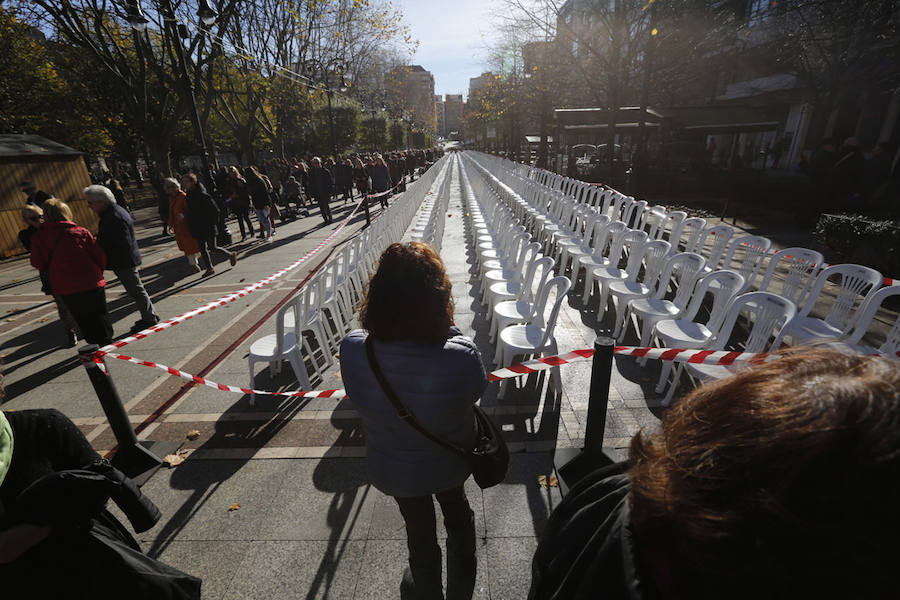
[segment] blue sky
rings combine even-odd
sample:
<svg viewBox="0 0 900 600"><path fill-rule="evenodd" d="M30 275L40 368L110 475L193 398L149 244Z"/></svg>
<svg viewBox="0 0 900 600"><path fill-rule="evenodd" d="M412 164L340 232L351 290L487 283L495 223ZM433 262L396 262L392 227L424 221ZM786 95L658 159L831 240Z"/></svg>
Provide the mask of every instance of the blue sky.
<svg viewBox="0 0 900 600"><path fill-rule="evenodd" d="M412 63L421 65L435 76L435 94L460 93L467 94L469 78L478 76L485 69L483 62L485 39L491 33L490 18L491 0L392 0L393 4L403 11L406 24L410 27L412 36L420 42Z"/></svg>

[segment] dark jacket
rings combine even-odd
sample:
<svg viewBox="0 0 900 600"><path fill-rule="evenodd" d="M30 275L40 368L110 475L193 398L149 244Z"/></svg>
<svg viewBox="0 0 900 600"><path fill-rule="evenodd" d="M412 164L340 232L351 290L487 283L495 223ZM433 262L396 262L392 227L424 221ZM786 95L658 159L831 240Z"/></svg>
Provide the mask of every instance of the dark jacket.
<svg viewBox="0 0 900 600"><path fill-rule="evenodd" d="M308 180L309 194L318 201L329 201L333 190L333 179L331 173L323 167L318 168L313 168L309 171Z"/></svg>
<svg viewBox="0 0 900 600"><path fill-rule="evenodd" d="M192 236L199 240L205 240L216 236L219 217L219 209L215 201L207 192L201 183L199 183L186 192L187 200L187 215L189 227Z"/></svg>
<svg viewBox="0 0 900 600"><path fill-rule="evenodd" d="M344 383L351 402L362 416L369 475L373 485L386 494L398 497L424 496L461 485L469 476L470 468L461 456L430 440L401 420L383 392L367 362L365 350L366 330L355 330L346 336L340 345L340 360ZM425 427L465 447L473 447L476 436L473 406L485 389L487 380L479 352L473 341L453 328L446 342L428 345L411 342L375 342L376 357L386 377L407 407Z"/></svg>
<svg viewBox="0 0 900 600"><path fill-rule="evenodd" d="M31 239L34 234L38 229L30 224L26 229L20 230L18 234L18 238L26 250L30 251Z"/></svg>
<svg viewBox="0 0 900 600"><path fill-rule="evenodd" d="M353 167L342 162L335 167L336 173L336 185L338 189L342 191L350 188L353 184Z"/></svg>
<svg viewBox="0 0 900 600"><path fill-rule="evenodd" d="M266 182L261 178L254 178L252 177L247 179L247 184L252 203L255 209L261 210L270 205L270 195L271 187L266 185Z"/></svg>
<svg viewBox="0 0 900 600"><path fill-rule="evenodd" d="M585 600L601 597L605 600L644 600L660 597L652 580L641 576L628 503L628 477L622 473L626 465L619 463L599 470L587 476L574 486L550 516L542 535L532 563L532 579L529 600Z"/></svg>
<svg viewBox="0 0 900 600"><path fill-rule="evenodd" d="M120 268L138 267L142 262L131 215L123 208L117 204L110 204L99 216L99 221L97 241L106 255L106 268L114 270Z"/></svg>
<svg viewBox="0 0 900 600"><path fill-rule="evenodd" d="M391 186L391 178L388 167L384 165L375 164L371 174L373 191L378 192L382 192L388 190Z"/></svg>
<svg viewBox="0 0 900 600"><path fill-rule="evenodd" d="M102 248L87 229L68 221L43 223L31 239L31 264L40 271L48 271L52 292L58 295L64 295L93 290L106 285L102 272L106 265L106 258Z"/></svg>

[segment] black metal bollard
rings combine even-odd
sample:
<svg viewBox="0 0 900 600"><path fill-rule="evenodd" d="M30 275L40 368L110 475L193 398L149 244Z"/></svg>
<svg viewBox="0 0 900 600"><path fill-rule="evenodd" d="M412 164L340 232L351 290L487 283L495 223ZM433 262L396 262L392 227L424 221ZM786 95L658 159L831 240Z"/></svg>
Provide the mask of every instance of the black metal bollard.
<svg viewBox="0 0 900 600"><path fill-rule="evenodd" d="M78 359L85 368L118 444L118 448L111 463L133 479L158 467L162 464L161 458L149 448L163 450L162 446L166 446L166 455L181 445L177 443L171 444L139 441L131 424L124 406L103 359L95 359L94 355L98 348L95 343L78 348Z"/></svg>
<svg viewBox="0 0 900 600"><path fill-rule="evenodd" d="M554 460L561 491L564 494L584 476L594 470L612 463L611 459L604 454L602 448L606 421L608 400L615 345L615 340L608 337L595 338L587 416L585 427L585 443L583 449L563 448L557 449Z"/></svg>

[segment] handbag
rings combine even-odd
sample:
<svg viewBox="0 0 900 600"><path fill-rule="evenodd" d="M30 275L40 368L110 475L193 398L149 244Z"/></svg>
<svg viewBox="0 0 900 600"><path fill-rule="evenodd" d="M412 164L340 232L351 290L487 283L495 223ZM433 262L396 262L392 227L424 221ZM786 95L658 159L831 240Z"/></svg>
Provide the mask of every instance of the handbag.
<svg viewBox="0 0 900 600"><path fill-rule="evenodd" d="M370 334L365 343L367 360L379 384L400 418L433 442L447 448L463 457L469 465L474 479L481 489L485 489L496 485L503 481L507 472L509 463L509 452L500 430L479 405L473 405L477 429L475 446L471 449L467 449L425 428L400 400L387 380L375 357L373 340Z"/></svg>

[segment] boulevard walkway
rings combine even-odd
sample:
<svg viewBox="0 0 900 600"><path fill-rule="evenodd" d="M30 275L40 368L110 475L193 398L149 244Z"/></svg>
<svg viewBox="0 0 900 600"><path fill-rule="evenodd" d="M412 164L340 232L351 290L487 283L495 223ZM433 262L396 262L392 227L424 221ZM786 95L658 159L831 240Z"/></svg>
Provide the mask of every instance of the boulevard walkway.
<svg viewBox="0 0 900 600"><path fill-rule="evenodd" d="M299 400L260 395L251 409L248 397L188 384L153 370L109 359L109 368L136 426L153 419L140 438L183 441L187 460L176 468L159 470L143 487L164 513L158 526L138 538L149 553L204 579L204 598L232 600L298 598L373 599L396 598L406 555L405 530L396 504L368 484L360 420L348 402L327 399ZM474 598L525 598L530 581L530 561L539 533L560 496L558 488L539 485L538 477L551 475L554 448L582 446L590 363L564 366L562 396L546 391L546 378L531 376L524 387L498 402L494 383L481 402L501 425L514 453L506 482L483 492L470 480L467 485L479 537L479 569ZM70 350L55 349L60 333L52 305L46 305L29 265L16 261L0 264L0 306L10 317L0 325L9 396L2 408L57 407L75 420L100 452L115 444L86 376ZM265 317L280 300L294 291L325 253L280 281L233 304L128 346L128 353L232 385L247 386L247 351L252 340L274 331L274 319ZM163 317L178 314L251 283L296 260L331 232L315 215L279 228L274 244L248 243L236 268L218 264L216 277L204 280L178 272L182 259L169 240L160 244L156 222L144 214L139 235L145 250L145 276ZM441 253L453 284L457 324L480 345L487 370L493 369L484 310L478 302L464 224L461 183L458 170L451 167L447 214ZM657 400L645 398L655 382L656 369L638 370L632 359L616 357L604 445L609 455L620 459L632 435L642 426L655 426ZM561 352L591 346L597 331L605 329L565 304L556 333ZM289 368L273 380L260 366L254 388L275 390L296 389ZM112 288L110 296L120 333L137 317ZM313 383L316 389L342 388L337 365ZM361 216L346 229L349 236L362 226Z"/></svg>

